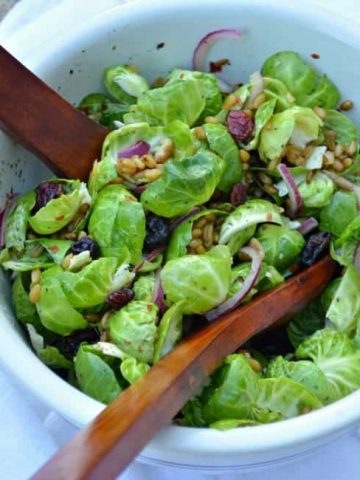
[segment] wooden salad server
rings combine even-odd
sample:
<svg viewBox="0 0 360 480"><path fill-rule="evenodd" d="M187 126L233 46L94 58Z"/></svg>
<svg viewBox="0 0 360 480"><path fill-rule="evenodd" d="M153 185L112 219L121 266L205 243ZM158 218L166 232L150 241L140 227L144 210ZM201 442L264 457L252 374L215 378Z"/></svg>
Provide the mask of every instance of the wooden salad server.
<svg viewBox="0 0 360 480"><path fill-rule="evenodd" d="M123 470L161 428L168 425L181 408L207 377L227 355L232 353L251 337L268 328L286 320L303 308L320 293L337 271L337 264L328 256L315 265L295 275L282 285L257 297L249 303L226 314L183 341L170 353L153 366L147 374L126 390L108 406L86 427L81 431L31 478L38 480L114 479ZM57 173L65 177L87 179L93 160L99 157L102 142L108 131L90 120L74 108L0 47L0 126L40 157Z"/></svg>

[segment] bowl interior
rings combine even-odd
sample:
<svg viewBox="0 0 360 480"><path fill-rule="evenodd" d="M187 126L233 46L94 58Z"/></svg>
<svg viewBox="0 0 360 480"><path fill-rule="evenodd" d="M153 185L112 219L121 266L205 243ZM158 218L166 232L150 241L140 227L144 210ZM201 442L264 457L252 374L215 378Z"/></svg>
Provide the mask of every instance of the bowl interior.
<svg viewBox="0 0 360 480"><path fill-rule="evenodd" d="M193 50L200 38L210 31L222 28L237 27L244 33L239 41L221 39L210 51L209 60L228 58L231 63L222 73L223 79L235 82L246 82L250 73L260 69L262 62L272 53L284 49L297 51L315 67L324 72L340 87L344 99L359 100L360 69L355 67L360 63L360 36L353 25L301 6L284 6L272 1L218 1L211 0L195 2L185 0L181 3L167 4L157 1L139 5L135 3L111 9L68 32L66 36L56 39L24 60L27 65L69 101L76 103L87 93L103 90L101 79L103 69L111 64L135 63L150 81L159 76L164 76L174 67L191 68ZM360 392L354 394L317 412L276 424L234 430L226 433L201 429L192 429L172 426L166 429L143 451L143 459L155 462L165 462L204 468L216 466L220 468L259 464L306 450L326 441L360 419ZM0 272L1 307L0 314L5 336L4 347L0 352L0 360L36 395L79 427L86 424L101 410L102 405L79 392L58 378L37 359L25 342L13 316L10 303L10 288L4 273ZM0 205L9 191L24 192L50 176L51 172L38 160L0 133ZM360 124L360 110L355 107L350 115ZM319 59L312 58L311 53L318 53Z"/></svg>

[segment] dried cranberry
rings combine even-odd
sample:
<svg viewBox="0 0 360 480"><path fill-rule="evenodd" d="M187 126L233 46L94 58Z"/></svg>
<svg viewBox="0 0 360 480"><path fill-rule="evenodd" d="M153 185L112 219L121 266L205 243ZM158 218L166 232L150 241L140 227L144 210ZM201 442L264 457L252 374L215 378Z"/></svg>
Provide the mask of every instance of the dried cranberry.
<svg viewBox="0 0 360 480"><path fill-rule="evenodd" d="M228 129L232 136L238 141L244 141L249 139L252 135L254 129L254 125L252 120L250 116L243 111L239 110L233 110L229 112L227 119L227 123Z"/></svg>
<svg viewBox="0 0 360 480"><path fill-rule="evenodd" d="M88 237L84 237L72 244L70 251L75 255L81 253L85 251L89 251L92 259L96 259L100 257L100 253L101 254L99 245L94 241Z"/></svg>
<svg viewBox="0 0 360 480"><path fill-rule="evenodd" d="M302 265L309 266L313 265L316 261L320 259L322 255L326 253L330 244L331 236L330 232L321 232L310 235L300 257L300 262Z"/></svg>
<svg viewBox="0 0 360 480"><path fill-rule="evenodd" d="M75 331L69 335L59 338L59 340L54 343L64 355L68 358L72 359L76 354L79 347L81 343L85 342L91 344L95 343L99 341L100 337L99 331L95 328L88 328L84 329Z"/></svg>
<svg viewBox="0 0 360 480"><path fill-rule="evenodd" d="M237 206L241 205L246 202L247 194L246 187L244 183L240 182L235 184L234 184L231 192L230 199L232 205Z"/></svg>
<svg viewBox="0 0 360 480"><path fill-rule="evenodd" d="M36 191L36 202L33 208L31 213L34 214L40 209L46 205L52 199L60 197L63 193L63 185L59 183L51 182L44 182L37 187L35 191Z"/></svg>
<svg viewBox="0 0 360 480"><path fill-rule="evenodd" d="M170 233L168 224L165 219L154 214L148 214L146 222L146 235L144 244L144 248L145 252L149 252L153 250L158 247L165 245L169 237Z"/></svg>
<svg viewBox="0 0 360 480"><path fill-rule="evenodd" d="M107 297L106 302L108 305L114 309L119 309L124 306L131 301L134 297L134 292L132 289L128 288L124 288L117 291L113 292Z"/></svg>

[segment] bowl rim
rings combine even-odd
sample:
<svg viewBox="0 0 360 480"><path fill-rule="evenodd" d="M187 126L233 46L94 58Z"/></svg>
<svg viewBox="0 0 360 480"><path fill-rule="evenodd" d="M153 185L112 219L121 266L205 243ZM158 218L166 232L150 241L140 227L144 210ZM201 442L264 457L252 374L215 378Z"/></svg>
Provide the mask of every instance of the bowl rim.
<svg viewBox="0 0 360 480"><path fill-rule="evenodd" d="M221 455L231 456L235 454L260 453L295 446L304 446L311 441L341 432L360 421L360 390L332 404L305 415L276 423L242 428L222 432L210 429L182 427L173 425L166 427L145 449L141 455L146 459L159 458L158 452L162 451L162 457L166 457L166 452L181 452L185 454L216 454L221 443ZM26 345L21 357L24 363L14 368L19 362L12 362L9 347L14 341L18 342L18 336L13 332L9 332L4 341L9 344L0 355L5 366L34 395L53 407L64 417L79 426L86 424L104 408L102 404L88 397L65 382L60 387L59 378L38 360ZM71 49L75 40L86 39L105 26L113 23L116 17L120 23L133 19L141 6L142 14L150 18L163 14L165 4L160 0L151 1L135 1L110 8L81 25L66 36L55 39L51 45L45 45L43 50L25 58L24 62L40 75L46 71L46 66L54 51L65 53ZM360 33L355 22L340 16L334 20L332 14L306 1L301 4L290 4L275 0L251 0L251 6L259 11L266 11L270 9L281 17L296 18L296 22L317 26L318 30L331 31L332 36L339 38L346 44L359 48ZM182 0L181 4L177 2L166 4L167 13L198 9L203 4L215 6L219 0L200 0L195 4L190 0ZM222 8L229 6L250 4L245 0L223 0ZM30 356L38 363L36 369L39 375L35 375L30 361ZM53 391L60 390L64 393L55 398ZM70 402L64 402L65 395Z"/></svg>

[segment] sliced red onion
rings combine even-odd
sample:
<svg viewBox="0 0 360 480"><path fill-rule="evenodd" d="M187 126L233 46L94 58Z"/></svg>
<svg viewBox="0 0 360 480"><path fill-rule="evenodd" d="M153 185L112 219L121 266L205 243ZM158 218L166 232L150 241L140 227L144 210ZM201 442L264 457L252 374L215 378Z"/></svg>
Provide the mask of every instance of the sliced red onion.
<svg viewBox="0 0 360 480"><path fill-rule="evenodd" d="M240 182L233 185L232 190L230 196L230 201L233 206L237 206L241 205L246 202L247 196L246 186L244 183Z"/></svg>
<svg viewBox="0 0 360 480"><path fill-rule="evenodd" d="M140 185L136 185L133 189L134 193L138 195L142 194L147 188L149 186L148 182L147 184Z"/></svg>
<svg viewBox="0 0 360 480"><path fill-rule="evenodd" d="M302 223L296 230L304 236L311 232L313 230L318 226L318 223L316 219L312 217L305 219Z"/></svg>
<svg viewBox="0 0 360 480"><path fill-rule="evenodd" d="M159 268L156 273L155 278L155 287L153 301L159 308L160 312L163 314L166 310L167 308L164 303L164 292L162 287L161 278L161 268Z"/></svg>
<svg viewBox="0 0 360 480"><path fill-rule="evenodd" d="M216 319L220 316L232 310L238 306L244 299L249 293L252 288L256 282L261 270L261 257L258 251L251 247L243 247L240 251L247 255L251 258L251 266L249 274L244 281L239 291L234 294L231 298L227 300L222 304L214 309L206 313L205 316L208 321L212 321Z"/></svg>
<svg viewBox="0 0 360 480"><path fill-rule="evenodd" d="M360 243L359 241L356 247L354 255L353 260L354 265L358 274L360 275Z"/></svg>
<svg viewBox="0 0 360 480"><path fill-rule="evenodd" d="M169 226L170 232L174 231L178 226L189 218L191 217L202 210L201 207L196 207L193 209L188 213L182 216L175 219L171 222Z"/></svg>
<svg viewBox="0 0 360 480"><path fill-rule="evenodd" d="M250 75L250 82L252 89L251 87L250 95L247 101L247 104L248 108L251 108L254 101L258 96L259 94L263 92L265 87L264 80L261 74L257 71Z"/></svg>
<svg viewBox="0 0 360 480"><path fill-rule="evenodd" d="M360 187L354 184L345 178L334 173L329 171L324 171L325 174L332 180L333 180L336 185L345 190L353 192L356 195L357 199L357 206L359 211L360 209Z"/></svg>
<svg viewBox="0 0 360 480"><path fill-rule="evenodd" d="M290 203L289 214L291 218L296 218L300 213L302 206L302 201L301 196L295 181L288 168L284 163L280 163L277 168L280 174L288 189L289 199Z"/></svg>
<svg viewBox="0 0 360 480"><path fill-rule="evenodd" d="M11 193L7 195L4 206L0 211L0 247L3 247L5 243L5 226L8 215L16 201L19 196L19 194L13 193L11 191Z"/></svg>
<svg viewBox="0 0 360 480"><path fill-rule="evenodd" d="M146 142L142 141L137 141L136 143L122 151L118 152L118 158L130 158L135 155L142 156L147 154L150 150L150 146L151 145Z"/></svg>
<svg viewBox="0 0 360 480"><path fill-rule="evenodd" d="M134 271L136 273L138 273L141 269L146 261L149 262L153 261L156 257L164 252L166 248L166 246L161 246L159 247L158 247L149 253L141 260L139 264L135 266Z"/></svg>
<svg viewBox="0 0 360 480"><path fill-rule="evenodd" d="M219 40L224 38L237 39L241 37L242 33L238 29L233 28L229 29L221 29L210 32L201 39L195 49L193 56L193 70L200 71L205 71L205 63L208 52L212 45Z"/></svg>

